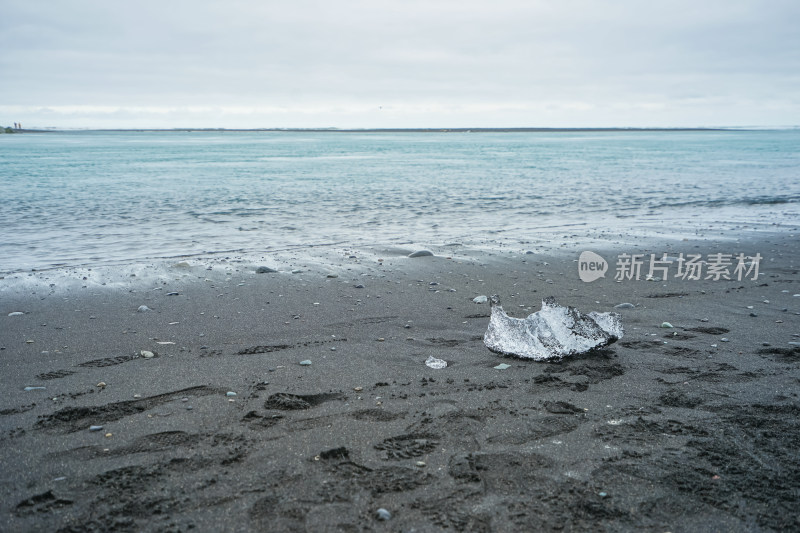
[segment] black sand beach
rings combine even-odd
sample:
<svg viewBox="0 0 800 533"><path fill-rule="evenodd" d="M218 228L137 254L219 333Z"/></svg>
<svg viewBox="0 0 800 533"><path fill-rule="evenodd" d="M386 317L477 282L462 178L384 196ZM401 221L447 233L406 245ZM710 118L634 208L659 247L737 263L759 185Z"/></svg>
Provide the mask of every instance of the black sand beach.
<svg viewBox="0 0 800 533"><path fill-rule="evenodd" d="M670 531L800 531L800 397L800 250L796 233L755 234L736 240L675 241L596 251L610 260L619 253L761 253L759 280L614 281L613 263L605 279L586 284L577 277L577 244L559 254L479 253L460 246L432 247L435 257L407 258L414 249L336 250L340 266L326 270L297 261L250 263L229 259L173 261L158 282L130 276L124 288L103 286L103 270L72 271L73 283L45 283L53 271L32 274L42 282L23 291L5 291L0 302L0 359L2 363L0 527L3 531ZM482 345L490 308L472 298L499 294L508 313L520 317L535 311L547 295L583 311L617 311L622 315L625 337L604 350L545 363L498 356ZM447 368L436 370L424 365L430 355L447 361ZM261 264L279 269L276 273L255 273ZM389 511L388 521L378 518L378 509ZM8 275L0 284L19 283ZM635 308L613 309L626 301Z"/></svg>

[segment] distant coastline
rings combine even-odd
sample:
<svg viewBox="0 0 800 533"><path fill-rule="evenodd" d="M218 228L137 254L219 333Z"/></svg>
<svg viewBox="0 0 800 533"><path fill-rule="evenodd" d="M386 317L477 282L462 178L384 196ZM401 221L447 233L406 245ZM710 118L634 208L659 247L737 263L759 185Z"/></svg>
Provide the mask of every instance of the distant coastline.
<svg viewBox="0 0 800 533"><path fill-rule="evenodd" d="M76 129L27 129L14 131L20 133L62 133L85 132L264 132L307 133L567 133L608 132L618 133L631 132L678 132L755 131L750 128L718 127L650 128L627 128L617 127L571 128L523 127L515 128L496 127L498 128L366 128L362 129L354 128L98 128Z"/></svg>

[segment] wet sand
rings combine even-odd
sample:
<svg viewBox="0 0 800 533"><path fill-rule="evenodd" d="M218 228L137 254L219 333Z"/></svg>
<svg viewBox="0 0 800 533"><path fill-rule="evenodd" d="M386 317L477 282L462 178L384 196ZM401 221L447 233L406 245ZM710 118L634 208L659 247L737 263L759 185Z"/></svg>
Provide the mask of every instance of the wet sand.
<svg viewBox="0 0 800 533"><path fill-rule="evenodd" d="M739 241L679 241L593 250L612 262L618 253L761 253L759 280L613 281L613 263L606 279L584 284L577 273L578 246L562 253L478 252L457 246L432 248L434 257L407 258L414 249L333 250L339 262L328 268L266 261L257 264L228 260L173 262L159 280L130 277L123 287L104 286L103 271L76 271L73 282L3 292L0 305L2 503L0 529L7 531L598 531L782 531L800 528L800 467L797 460L800 425L800 252L795 233L752 235ZM636 307L620 310L626 336L606 349L556 362L535 362L498 356L482 345L490 308L471 299L498 293L510 315L521 317L537 310L544 296L587 311L610 311L624 301ZM424 362L431 355L449 362L445 369L429 369ZM392 514L387 521L376 517L380 507ZM256 274L262 264L281 271Z"/></svg>

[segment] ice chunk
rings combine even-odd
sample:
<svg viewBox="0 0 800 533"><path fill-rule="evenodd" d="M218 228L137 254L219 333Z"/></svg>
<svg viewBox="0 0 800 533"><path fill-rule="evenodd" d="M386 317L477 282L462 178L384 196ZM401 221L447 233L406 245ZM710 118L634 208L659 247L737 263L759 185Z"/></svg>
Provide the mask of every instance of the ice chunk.
<svg viewBox="0 0 800 533"><path fill-rule="evenodd" d="M429 356L425 363L429 367L433 369L441 369L447 367L447 362L444 360L433 357L434 356Z"/></svg>
<svg viewBox="0 0 800 533"><path fill-rule="evenodd" d="M559 306L552 297L543 300L541 310L522 319L507 316L500 303L497 295L491 297L491 316L487 331L484 336L484 344L493 352L536 360L560 359L566 356L587 352L592 349L608 345L623 337L623 330L619 315L615 313L580 313L576 308Z"/></svg>

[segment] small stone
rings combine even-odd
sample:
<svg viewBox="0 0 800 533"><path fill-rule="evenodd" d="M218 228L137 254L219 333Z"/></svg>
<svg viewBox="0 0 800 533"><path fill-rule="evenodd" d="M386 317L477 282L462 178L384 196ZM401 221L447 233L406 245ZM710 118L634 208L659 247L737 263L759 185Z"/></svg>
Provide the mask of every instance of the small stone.
<svg viewBox="0 0 800 533"><path fill-rule="evenodd" d="M101 431L103 428L103 426L97 425L93 425L89 427L89 431Z"/></svg>
<svg viewBox="0 0 800 533"><path fill-rule="evenodd" d="M27 392L35 390L45 390L47 389L43 386L26 386L23 390Z"/></svg>
<svg viewBox="0 0 800 533"><path fill-rule="evenodd" d="M415 258L422 257L431 256L435 255L430 251L426 250L418 250L408 255L409 258Z"/></svg>
<svg viewBox="0 0 800 533"><path fill-rule="evenodd" d="M748 314L750 315L748 316L753 317L755 317L759 316L755 313L752 312Z"/></svg>
<svg viewBox="0 0 800 533"><path fill-rule="evenodd" d="M101 381L96 386L101 389L106 387L108 385L105 382Z"/></svg>
<svg viewBox="0 0 800 533"><path fill-rule="evenodd" d="M660 327L663 328L672 328L674 327L671 323L667 322L663 322Z"/></svg>
<svg viewBox="0 0 800 533"><path fill-rule="evenodd" d="M415 463L417 467L425 467L426 465L427 464L423 461L418 461Z"/></svg>
<svg viewBox="0 0 800 533"><path fill-rule="evenodd" d="M299 365L304 366L308 366L312 365L312 361L310 360L304 360L299 362Z"/></svg>
<svg viewBox="0 0 800 533"><path fill-rule="evenodd" d="M405 324L407 325L404 325L405 330L406 329L410 329L412 326L409 324Z"/></svg>
<svg viewBox="0 0 800 533"><path fill-rule="evenodd" d="M332 279L338 278L338 275L336 274L329 274L325 277Z"/></svg>
<svg viewBox="0 0 800 533"><path fill-rule="evenodd" d="M358 284L354 286L354 287L358 289L362 289L366 287L362 284Z"/></svg>
<svg viewBox="0 0 800 533"><path fill-rule="evenodd" d="M385 340L385 338L381 338L383 337L379 338L376 340L379 342L384 342Z"/></svg>
<svg viewBox="0 0 800 533"><path fill-rule="evenodd" d="M479 295L481 296L474 297L472 301L477 304L482 304L487 302L488 300L487 296L483 295Z"/></svg>
<svg viewBox="0 0 800 533"><path fill-rule="evenodd" d="M391 519L392 517L391 513L387 510L383 508L379 508L376 513L378 520L387 521Z"/></svg>
<svg viewBox="0 0 800 533"><path fill-rule="evenodd" d="M229 397L233 397L237 396L237 393L232 391L228 391L227 393L226 391L226 396Z"/></svg>
<svg viewBox="0 0 800 533"><path fill-rule="evenodd" d="M16 312L12 312L7 315L10 317L17 316L21 316L25 314L22 312L18 312L18 311Z"/></svg>
<svg viewBox="0 0 800 533"><path fill-rule="evenodd" d="M769 342L762 342L761 345L767 347L771 345Z"/></svg>
<svg viewBox="0 0 800 533"><path fill-rule="evenodd" d="M269 267L264 266L260 266L256 269L256 273L260 274L269 273L274 273L278 272L278 271Z"/></svg>
<svg viewBox="0 0 800 533"><path fill-rule="evenodd" d="M505 364L506 363L502 363L498 365L492 368L495 368L493 369L504 370L510 368L511 365Z"/></svg>
<svg viewBox="0 0 800 533"><path fill-rule="evenodd" d="M607 497L607 493L605 492L599 492L598 495L602 498L603 498Z"/></svg>
<svg viewBox="0 0 800 533"><path fill-rule="evenodd" d="M619 309L631 309L636 307L633 304L625 302L626 303L621 303L614 306L614 308Z"/></svg>
<svg viewBox="0 0 800 533"><path fill-rule="evenodd" d="M109 432L104 435L105 438L109 438L113 436L113 434Z"/></svg>
<svg viewBox="0 0 800 533"><path fill-rule="evenodd" d="M149 351L145 350L141 350L140 353L140 354L142 357L147 359L155 357L155 356L154 352Z"/></svg>
<svg viewBox="0 0 800 533"><path fill-rule="evenodd" d="M165 295L167 296L175 296L179 295L179 292L170 292Z"/></svg>
<svg viewBox="0 0 800 533"><path fill-rule="evenodd" d="M720 341L723 342L729 342L729 339L727 338L721 338Z"/></svg>
<svg viewBox="0 0 800 533"><path fill-rule="evenodd" d="M363 387L359 386L353 388L354 391L359 392L363 391Z"/></svg>
<svg viewBox="0 0 800 533"><path fill-rule="evenodd" d="M34 340L26 340L26 344L33 344L34 342Z"/></svg>
<svg viewBox="0 0 800 533"><path fill-rule="evenodd" d="M141 305L137 310L137 312L147 312L153 310L148 307L149 306L143 305Z"/></svg>

